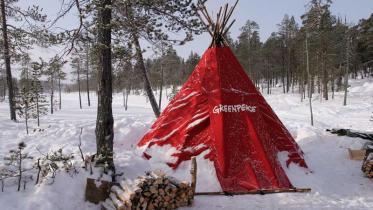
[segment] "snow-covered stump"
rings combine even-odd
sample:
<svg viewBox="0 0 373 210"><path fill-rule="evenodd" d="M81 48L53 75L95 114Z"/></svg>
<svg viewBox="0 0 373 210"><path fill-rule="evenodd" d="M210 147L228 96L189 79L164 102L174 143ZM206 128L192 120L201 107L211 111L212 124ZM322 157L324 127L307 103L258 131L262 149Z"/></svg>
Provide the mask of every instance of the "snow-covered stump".
<svg viewBox="0 0 373 210"><path fill-rule="evenodd" d="M110 195L102 204L102 209L107 210L132 210L145 209L149 210L160 209L170 210L185 206L192 205L194 195L192 185L185 181L180 181L172 177L166 176L162 171L148 172L147 175L139 178L133 181L128 180L119 182L119 185L112 187Z"/></svg>

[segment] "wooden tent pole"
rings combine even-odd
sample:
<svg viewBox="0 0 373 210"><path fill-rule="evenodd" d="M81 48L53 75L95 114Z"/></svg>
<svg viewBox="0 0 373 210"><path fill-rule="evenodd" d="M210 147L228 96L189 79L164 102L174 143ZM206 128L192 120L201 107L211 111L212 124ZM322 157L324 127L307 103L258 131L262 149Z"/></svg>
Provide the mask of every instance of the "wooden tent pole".
<svg viewBox="0 0 373 210"><path fill-rule="evenodd" d="M223 15L224 13L221 25L221 29L220 33L222 33L225 27L227 22L227 18L228 4L226 4L224 8L224 10Z"/></svg>
<svg viewBox="0 0 373 210"><path fill-rule="evenodd" d="M233 20L232 22L226 29L223 33L223 37L224 37L233 25L234 24L236 20Z"/></svg>
<svg viewBox="0 0 373 210"><path fill-rule="evenodd" d="M231 192L233 193L227 192L197 192L196 191L195 196L209 195L207 196L224 195L245 195L256 194L260 194L265 195L265 194L284 193L302 193L311 192L311 189L309 188L297 188L293 189L284 189L266 190L257 190L245 192Z"/></svg>
<svg viewBox="0 0 373 210"><path fill-rule="evenodd" d="M196 157L193 157L192 160L192 164L190 174L191 172L191 185L193 197L193 199L196 192L197 175L197 164Z"/></svg>
<svg viewBox="0 0 373 210"><path fill-rule="evenodd" d="M239 1L240 0L236 0L235 4L231 7L230 8L228 4L226 4L220 8L216 16L216 19L214 23L214 21L211 17L205 5L200 1L198 1L197 13L202 22L207 28L208 31L212 38L211 45L210 43L210 48L213 47L221 47L228 46L229 44L225 38L226 37L224 37L232 26L234 24L235 20L232 21L232 23L228 24L229 21ZM226 28L227 24L229 26Z"/></svg>

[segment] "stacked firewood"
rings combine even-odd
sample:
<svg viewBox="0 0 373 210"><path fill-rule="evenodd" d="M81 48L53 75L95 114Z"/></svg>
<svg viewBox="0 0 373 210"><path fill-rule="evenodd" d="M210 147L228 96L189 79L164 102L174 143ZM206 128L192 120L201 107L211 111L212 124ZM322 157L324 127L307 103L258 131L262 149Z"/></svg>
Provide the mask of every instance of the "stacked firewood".
<svg viewBox="0 0 373 210"><path fill-rule="evenodd" d="M105 200L102 204L104 210L153 210L158 209L171 210L179 207L191 205L193 201L194 191L191 185L187 182L178 180L172 177L166 176L162 171L156 171L152 172L149 172L145 175L133 181L127 180L119 182L119 185L116 185L111 188L111 192L109 198Z"/></svg>
<svg viewBox="0 0 373 210"><path fill-rule="evenodd" d="M372 149L368 149L366 152L366 153L363 163L362 168L363 173L364 171L365 176L369 178L373 178L373 151Z"/></svg>

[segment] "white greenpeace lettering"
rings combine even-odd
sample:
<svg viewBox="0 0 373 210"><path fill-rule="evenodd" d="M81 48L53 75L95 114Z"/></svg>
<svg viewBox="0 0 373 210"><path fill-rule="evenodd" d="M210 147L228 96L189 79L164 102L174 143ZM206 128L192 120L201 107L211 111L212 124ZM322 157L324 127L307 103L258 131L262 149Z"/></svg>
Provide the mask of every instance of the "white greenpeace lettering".
<svg viewBox="0 0 373 210"><path fill-rule="evenodd" d="M225 105L219 104L219 105L214 107L213 109L213 113L216 114L218 114L224 112L228 113L243 112L249 112L253 113L256 112L256 106L250 106L245 104L229 105Z"/></svg>

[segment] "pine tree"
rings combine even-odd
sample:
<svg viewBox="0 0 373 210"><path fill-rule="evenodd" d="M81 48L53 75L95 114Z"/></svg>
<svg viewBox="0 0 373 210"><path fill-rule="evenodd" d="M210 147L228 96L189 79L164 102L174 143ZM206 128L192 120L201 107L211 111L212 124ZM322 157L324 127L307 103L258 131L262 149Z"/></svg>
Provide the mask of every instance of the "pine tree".
<svg viewBox="0 0 373 210"><path fill-rule="evenodd" d="M58 86L59 98L58 102L59 100L59 108L61 111L62 107L62 93L61 80L65 80L67 75L61 68L59 70L58 68L57 76L56 74L58 81Z"/></svg>
<svg viewBox="0 0 373 210"><path fill-rule="evenodd" d="M45 22L46 16L40 13L42 9L37 6L33 5L24 10L20 7L15 4L19 2L19 0L14 0L8 1L4 0L0 0L0 12L2 24L2 33L3 51L6 74L7 85L9 102L10 110L10 119L16 122L16 111L14 91L13 81L11 67L11 58L15 56L19 53L26 49L30 49L32 45L37 42L41 42L47 36L44 28L38 27L36 23L40 23ZM22 24L22 28L12 24L23 21L27 24ZM11 48L14 48L15 45L17 50L15 53ZM9 42L13 41L13 43Z"/></svg>
<svg viewBox="0 0 373 210"><path fill-rule="evenodd" d="M373 69L372 71L373 65L373 17L373 13L372 13L369 18L360 20L360 21L357 28L358 28L358 49L358 54L362 63L366 69L371 68L371 76L373 76Z"/></svg>
<svg viewBox="0 0 373 210"><path fill-rule="evenodd" d="M29 134L29 130L28 121L31 116L30 115L31 109L30 105L32 105L32 99L30 71L31 60L28 54L26 54L22 56L22 63L21 61L22 68L20 84L21 86L21 90L16 96L16 110L18 111L18 115L22 118L26 119L25 120L26 133Z"/></svg>
<svg viewBox="0 0 373 210"><path fill-rule="evenodd" d="M90 59L91 47L89 42L87 42L84 47L85 47L84 51L85 55L85 66L86 86L87 100L89 108L91 106L90 91L90 76L91 70Z"/></svg>
<svg viewBox="0 0 373 210"><path fill-rule="evenodd" d="M20 92L16 97L16 109L20 118L24 118L25 119L25 123L26 133L29 134L29 126L28 121L30 118L30 112L31 110L30 105L30 101L31 97L30 90L25 87L23 87Z"/></svg>
<svg viewBox="0 0 373 210"><path fill-rule="evenodd" d="M33 119L37 119L37 125L40 126L40 118L48 113L48 103L46 99L46 95L43 92L43 87L40 80L42 73L43 64L36 62L32 62L31 65L31 87L30 91L31 97L30 95L31 100L30 107L30 115Z"/></svg>
<svg viewBox="0 0 373 210"><path fill-rule="evenodd" d="M131 90L135 84L140 84L141 82L136 74L135 74L132 62L133 53L131 47L127 45L119 46L117 44L113 51L113 57L115 62L114 65L114 78L113 76L114 81L113 83L114 87L118 92L122 92L123 96L123 105L126 112L128 108L128 101L129 95Z"/></svg>
<svg viewBox="0 0 373 210"><path fill-rule="evenodd" d="M112 94L113 90L112 85L112 50L111 46L112 30L112 10L113 2L109 0L98 1L96 6L97 12L97 54L99 58L98 85L98 104L96 124L96 128L95 133L96 133L97 155L98 158L97 165L107 165L109 169L115 172L115 168L113 158L113 144L114 134L113 127L114 121L112 111Z"/></svg>
<svg viewBox="0 0 373 210"><path fill-rule="evenodd" d="M64 76L62 69L63 65L67 62L62 61L57 57L59 56L54 56L48 63L44 71L43 70L43 74L47 76L50 88L50 113L53 114L56 106L57 106L56 101L54 94L55 90L55 84L56 80L58 81L59 93L59 99L61 100L61 96L60 81ZM61 101L58 103L61 104ZM61 107L61 105L58 106Z"/></svg>
<svg viewBox="0 0 373 210"><path fill-rule="evenodd" d="M186 71L184 77L183 76L183 81L187 81L185 80L190 76L192 72L195 68L199 62L201 58L198 54L192 51L189 56L186 60L185 63L185 67Z"/></svg>
<svg viewBox="0 0 373 210"><path fill-rule="evenodd" d="M71 66L75 71L71 72L76 75L76 80L78 88L79 104L80 109L82 109L81 89L81 76L82 72L81 67L81 60L79 55L78 54L74 54L71 62Z"/></svg>
<svg viewBox="0 0 373 210"><path fill-rule="evenodd" d="M160 114L159 105L157 104L146 68L144 60L143 53L139 40L142 38L152 43L159 42L163 42L183 44L192 39L193 34L200 34L202 31L202 25L197 15L195 6L192 1L188 0L176 1L169 0L160 2L147 0L145 1L117 1L116 6L121 9L119 10L118 25L123 34L128 34L130 42L133 44L138 67L142 74L143 82L145 91L150 102L154 113L158 117ZM186 32L184 38L180 40L174 40L169 37L167 33L172 32L182 32L182 31Z"/></svg>
<svg viewBox="0 0 373 210"><path fill-rule="evenodd" d="M11 150L9 151L10 155L9 156L4 158L5 162L6 161L5 165L14 173L18 175L18 186L17 190L20 191L21 186L21 182L24 178L23 174L26 170L24 167L24 161L27 160L32 159L34 158L24 152L25 147L26 149L26 144L23 142L22 142L18 144L18 146L17 150Z"/></svg>
<svg viewBox="0 0 373 210"><path fill-rule="evenodd" d="M284 93L289 92L292 81L294 78L292 77L294 73L294 69L296 66L296 61L294 58L294 52L295 48L294 44L296 35L298 31L298 27L293 16L291 18L286 14L283 19L281 23L277 26L279 26L279 30L278 34L282 42L282 75L283 89Z"/></svg>

